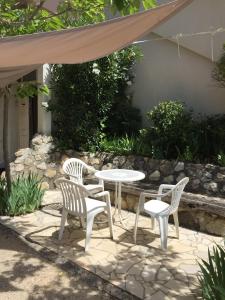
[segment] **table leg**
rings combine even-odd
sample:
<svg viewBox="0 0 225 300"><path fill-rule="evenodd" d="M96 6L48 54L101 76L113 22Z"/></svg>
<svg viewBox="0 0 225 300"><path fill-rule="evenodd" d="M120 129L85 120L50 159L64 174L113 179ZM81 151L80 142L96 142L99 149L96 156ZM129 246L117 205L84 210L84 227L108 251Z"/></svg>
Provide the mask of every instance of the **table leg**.
<svg viewBox="0 0 225 300"><path fill-rule="evenodd" d="M114 217L116 214L116 212L118 208L118 184L119 183L115 182L115 206Z"/></svg>
<svg viewBox="0 0 225 300"><path fill-rule="evenodd" d="M128 218L126 217L128 216L124 217L123 218L121 208L122 204L121 189L122 183L120 182L116 182L115 185L115 209L113 217L114 217L114 221L116 221L115 219L116 215L118 215L119 219L118 221L122 224L123 228L127 230L127 228L122 220Z"/></svg>
<svg viewBox="0 0 225 300"><path fill-rule="evenodd" d="M121 217L121 204L122 200L121 193L121 182L119 182L118 185L118 190L117 199L118 209L118 213Z"/></svg>

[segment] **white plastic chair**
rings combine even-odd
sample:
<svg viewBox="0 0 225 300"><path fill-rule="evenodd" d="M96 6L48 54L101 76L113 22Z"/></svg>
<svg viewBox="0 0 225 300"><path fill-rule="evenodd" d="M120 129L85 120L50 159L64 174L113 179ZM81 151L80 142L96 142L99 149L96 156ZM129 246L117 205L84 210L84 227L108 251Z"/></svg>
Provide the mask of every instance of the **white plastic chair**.
<svg viewBox="0 0 225 300"><path fill-rule="evenodd" d="M86 188L85 186L79 184L66 179L57 179L55 183L61 190L63 197L63 206L61 222L59 234L59 240L61 240L63 233L66 220L68 214L73 214L71 215L77 216L82 219L86 219L86 232L85 251L89 250L88 249L91 236L94 219L96 215L104 211L107 212L111 238L113 239L113 227L111 210L110 195L108 191L104 191L94 195L97 197L103 197L105 201L101 201L94 199L90 198L91 194Z"/></svg>
<svg viewBox="0 0 225 300"><path fill-rule="evenodd" d="M138 224L138 220L140 212L144 212L150 215L152 219L152 229L154 229L155 219L157 219L159 223L160 230L161 244L161 248L166 251L167 247L168 225L169 215L173 214L176 231L177 238L179 238L179 229L178 212L178 208L180 201L182 193L190 178L186 177L181 180L175 185L161 184L158 191L158 194L152 194L148 192L142 192L140 196L139 203L137 211L136 216L134 231L134 240L136 244L136 237ZM171 196L171 201L170 205L167 203L160 200L163 198L167 196ZM154 198L156 199L145 202L145 198ZM167 192L163 193L164 190L167 190Z"/></svg>
<svg viewBox="0 0 225 300"><path fill-rule="evenodd" d="M63 170L66 175L68 175L71 181L78 183L83 185L83 170L86 169L93 172L97 172L96 171L93 167L89 166L81 160L76 158L71 158L67 160L66 160L63 165ZM97 184L91 184L85 185L86 189L92 193L93 194L98 193L102 191L104 191L104 184L103 180L99 180L99 183Z"/></svg>

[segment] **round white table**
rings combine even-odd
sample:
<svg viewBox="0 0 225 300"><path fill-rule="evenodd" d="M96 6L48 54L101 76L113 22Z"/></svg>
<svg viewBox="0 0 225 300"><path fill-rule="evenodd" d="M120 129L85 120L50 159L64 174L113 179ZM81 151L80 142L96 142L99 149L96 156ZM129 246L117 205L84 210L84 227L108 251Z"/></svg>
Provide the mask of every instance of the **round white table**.
<svg viewBox="0 0 225 300"><path fill-rule="evenodd" d="M145 174L139 171L137 171L126 169L109 169L111 170L107 170L97 171L95 174L96 177L105 181L115 182L115 206L114 219L117 212L121 223L124 227L123 220L121 212L121 199L122 201L121 194L121 188L122 182L132 182L141 180L145 178Z"/></svg>

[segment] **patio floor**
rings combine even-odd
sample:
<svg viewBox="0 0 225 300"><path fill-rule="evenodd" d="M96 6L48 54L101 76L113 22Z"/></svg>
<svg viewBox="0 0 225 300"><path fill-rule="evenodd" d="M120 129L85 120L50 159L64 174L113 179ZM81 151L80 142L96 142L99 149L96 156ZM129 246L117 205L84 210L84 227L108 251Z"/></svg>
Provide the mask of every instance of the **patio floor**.
<svg viewBox="0 0 225 300"><path fill-rule="evenodd" d="M49 191L45 193L43 209L34 213L14 218L0 217L0 222L11 228L30 241L40 245L57 253L57 260L62 261L68 259L84 269L92 272L107 281L111 283L109 293L116 295L119 298L125 299L122 290L127 292L127 300L130 294L135 295L129 299L141 298L139 299L197 299L200 294L198 286L197 275L199 268L197 262L198 258L207 258L207 249L215 243L223 244L223 238L212 236L183 228L180 228L180 240L176 239L173 225L169 226L168 250L163 252L160 248L159 230L157 226L154 232L150 229L150 218L140 217L139 228L137 238L137 246L133 242L133 233L122 228L119 223L115 223L114 229L115 241L109 239L109 228L104 224L95 224L91 241L89 252L84 253L85 232L79 226L79 222L74 219L69 219L62 240L58 241L58 233L60 221L60 208L61 196L59 191ZM128 217L125 222L128 229L132 230L134 225L135 213L128 213ZM113 286L118 287L113 292Z"/></svg>

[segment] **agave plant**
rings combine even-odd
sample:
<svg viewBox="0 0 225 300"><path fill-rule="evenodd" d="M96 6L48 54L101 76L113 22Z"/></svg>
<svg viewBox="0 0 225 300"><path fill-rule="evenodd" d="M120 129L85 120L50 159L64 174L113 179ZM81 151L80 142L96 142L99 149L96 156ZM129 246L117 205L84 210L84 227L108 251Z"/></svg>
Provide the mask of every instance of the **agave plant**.
<svg viewBox="0 0 225 300"><path fill-rule="evenodd" d="M44 192L41 188L40 184L42 180L35 174L29 173L28 176L22 175L17 177L12 183L11 189L11 193L9 195L6 188L6 183L4 179L0 180L0 199L1 197L0 206L0 213L13 216L15 215L19 215L32 212L40 207Z"/></svg>
<svg viewBox="0 0 225 300"><path fill-rule="evenodd" d="M210 300L224 300L225 298L225 248L221 246L217 245L212 249L211 253L208 249L208 262L204 260L203 259L201 263L199 263L201 270L201 274L199 277L199 281L202 289L202 293L203 299Z"/></svg>

